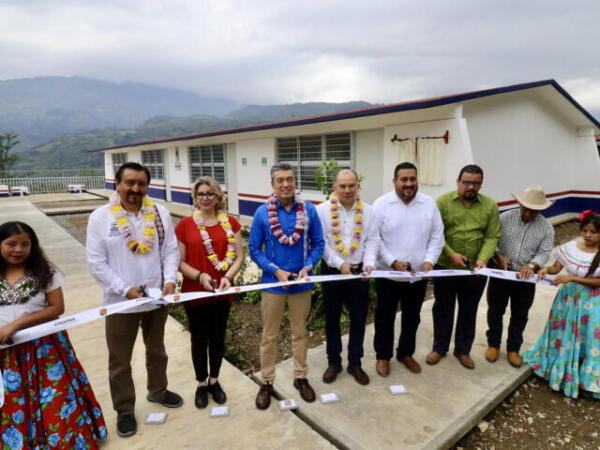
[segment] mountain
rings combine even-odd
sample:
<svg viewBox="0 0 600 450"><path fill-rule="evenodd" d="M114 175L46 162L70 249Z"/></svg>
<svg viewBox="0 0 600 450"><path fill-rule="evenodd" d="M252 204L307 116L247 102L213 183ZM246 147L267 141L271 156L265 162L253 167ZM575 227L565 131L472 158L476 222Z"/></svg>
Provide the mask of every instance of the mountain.
<svg viewBox="0 0 600 450"><path fill-rule="evenodd" d="M98 129L81 133L68 134L60 138L21 153L19 162L13 168L18 171L48 169L90 168L102 171L104 162L102 152L87 153L90 150L124 145L133 142L164 137L175 136L229 128L336 112L371 106L371 104L364 102L348 102L346 103L302 103L286 105L254 106L244 107L222 117L200 114L183 117L158 116L145 121L141 126L134 128L112 128Z"/></svg>
<svg viewBox="0 0 600 450"><path fill-rule="evenodd" d="M21 144L14 148L19 152L40 144L48 142L70 133L76 133L108 127L131 128L140 126L148 119L161 115L185 117L196 114L209 114L221 116L234 110L242 105L231 100L201 96L195 93L132 82L116 83L78 77L38 77L34 78L0 81L0 133L14 132L18 134Z"/></svg>

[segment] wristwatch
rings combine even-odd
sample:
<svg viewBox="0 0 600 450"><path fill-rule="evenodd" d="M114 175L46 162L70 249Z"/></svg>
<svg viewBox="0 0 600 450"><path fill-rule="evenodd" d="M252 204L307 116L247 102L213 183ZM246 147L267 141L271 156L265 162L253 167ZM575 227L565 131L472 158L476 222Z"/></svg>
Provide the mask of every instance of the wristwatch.
<svg viewBox="0 0 600 450"><path fill-rule="evenodd" d="M198 271L196 274L195 278L197 283L200 284L200 280L202 273L201 271Z"/></svg>

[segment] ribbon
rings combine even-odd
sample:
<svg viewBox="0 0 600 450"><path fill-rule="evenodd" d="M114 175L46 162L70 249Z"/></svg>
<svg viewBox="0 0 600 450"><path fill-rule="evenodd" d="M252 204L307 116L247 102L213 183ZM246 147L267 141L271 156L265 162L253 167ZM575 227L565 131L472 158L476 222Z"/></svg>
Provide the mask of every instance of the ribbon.
<svg viewBox="0 0 600 450"><path fill-rule="evenodd" d="M203 291L180 293L161 296L161 289L148 289L149 297L140 298L94 308L78 313L60 318L34 326L20 330L13 335L11 344L1 345L0 349L6 348L64 330L139 306L150 303L160 305L175 304L202 298L249 292L253 291L315 282L319 283L355 279L382 278L413 282L428 278L459 276L487 276L521 282L551 285L553 277L548 277L538 280L536 274L527 279L521 279L516 272L485 268L472 271L448 269L425 272L381 271L373 271L369 276L365 272L355 275L323 275L309 276L302 279L283 282L265 283L240 286L233 286L225 290L213 292Z"/></svg>

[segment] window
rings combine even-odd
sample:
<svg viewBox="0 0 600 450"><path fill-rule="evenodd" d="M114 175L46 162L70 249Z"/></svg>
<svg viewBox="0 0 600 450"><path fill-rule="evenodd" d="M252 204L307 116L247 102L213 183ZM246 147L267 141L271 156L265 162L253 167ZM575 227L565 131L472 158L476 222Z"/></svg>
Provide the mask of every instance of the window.
<svg viewBox="0 0 600 450"><path fill-rule="evenodd" d="M315 181L315 173L321 162L333 159L337 162L340 168L352 168L352 141L350 133L279 138L277 142L277 162L286 162L293 166L296 177L297 188L303 191L310 190L315 191L319 190Z"/></svg>
<svg viewBox="0 0 600 450"><path fill-rule="evenodd" d="M120 166L126 162L127 160L127 153L114 153L112 154L113 174L116 174Z"/></svg>
<svg viewBox="0 0 600 450"><path fill-rule="evenodd" d="M211 176L220 184L224 186L226 184L225 161L225 152L223 143L218 145L213 145L190 147L190 182L192 183L201 176Z"/></svg>
<svg viewBox="0 0 600 450"><path fill-rule="evenodd" d="M152 180L160 179L158 180L164 180L163 149L158 150L145 150L141 152L142 156L142 164L148 168L150 172Z"/></svg>

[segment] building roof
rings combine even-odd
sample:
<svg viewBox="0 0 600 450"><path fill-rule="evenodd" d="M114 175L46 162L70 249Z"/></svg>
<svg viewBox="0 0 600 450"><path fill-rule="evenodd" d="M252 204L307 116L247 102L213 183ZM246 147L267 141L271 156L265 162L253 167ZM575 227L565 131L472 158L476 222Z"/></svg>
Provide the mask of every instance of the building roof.
<svg viewBox="0 0 600 450"><path fill-rule="evenodd" d="M92 150L87 152L107 151L120 148L187 140L216 136L303 125L390 113L436 107L473 99L546 86L552 86L594 125L595 129L600 130L600 123L553 79L550 79L482 90L423 99L351 110L333 113L275 122L265 123L212 131L140 141L122 145ZM595 139L600 142L600 135Z"/></svg>

